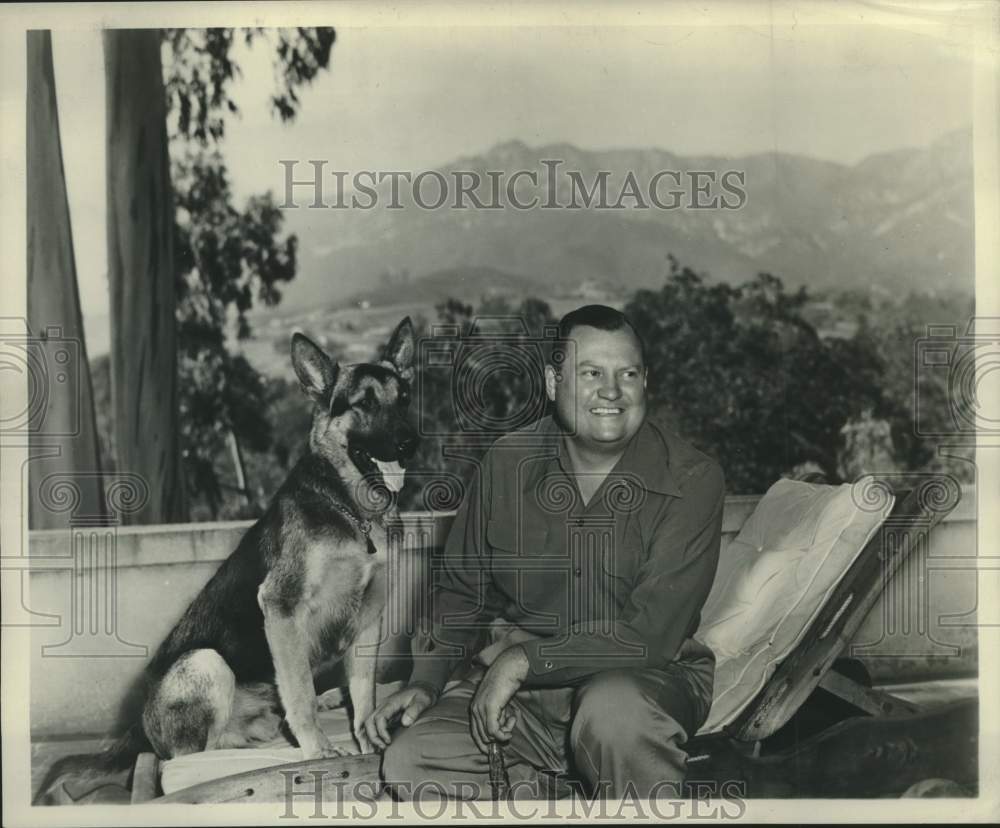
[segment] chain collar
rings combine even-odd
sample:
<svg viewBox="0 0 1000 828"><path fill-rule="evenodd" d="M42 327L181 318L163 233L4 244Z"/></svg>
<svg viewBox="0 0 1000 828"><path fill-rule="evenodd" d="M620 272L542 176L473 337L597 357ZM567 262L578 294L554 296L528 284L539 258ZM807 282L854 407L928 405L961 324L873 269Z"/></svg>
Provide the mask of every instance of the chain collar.
<svg viewBox="0 0 1000 828"><path fill-rule="evenodd" d="M336 498L331 497L333 504L339 508L340 513L350 521L360 531L367 541L369 555L376 551L371 536L373 521L368 518L361 518L356 514L354 510L340 500Z"/></svg>

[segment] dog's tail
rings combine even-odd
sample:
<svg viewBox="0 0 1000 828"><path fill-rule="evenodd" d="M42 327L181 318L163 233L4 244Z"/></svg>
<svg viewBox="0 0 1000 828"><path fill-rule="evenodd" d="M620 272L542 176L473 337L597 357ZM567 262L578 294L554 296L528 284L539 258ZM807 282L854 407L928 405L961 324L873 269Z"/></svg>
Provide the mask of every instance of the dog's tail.
<svg viewBox="0 0 1000 828"><path fill-rule="evenodd" d="M135 723L119 737L101 751L96 753L70 755L57 760L49 769L33 800L33 805L69 804L101 786L116 783L114 776L131 767L140 753L152 749L140 723ZM86 791L76 796L64 786L68 776L76 783L73 788Z"/></svg>

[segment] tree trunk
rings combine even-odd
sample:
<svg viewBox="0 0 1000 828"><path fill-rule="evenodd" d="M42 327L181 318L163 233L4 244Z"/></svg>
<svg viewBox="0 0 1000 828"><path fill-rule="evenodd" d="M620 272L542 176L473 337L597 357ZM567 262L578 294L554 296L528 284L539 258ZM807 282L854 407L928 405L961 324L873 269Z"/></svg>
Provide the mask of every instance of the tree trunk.
<svg viewBox="0 0 1000 828"><path fill-rule="evenodd" d="M173 210L166 128L166 106L160 56L159 30L105 30L104 49L106 63L108 263L111 298L111 372L118 469L142 475L150 489L147 506L129 518L132 523L176 522L186 518L179 440L173 244Z"/></svg>
<svg viewBox="0 0 1000 828"><path fill-rule="evenodd" d="M29 437L31 460L29 467L29 527L36 529L65 528L73 515L101 517L104 509L92 389L82 323L60 139L50 31L27 32L27 155L27 308L29 335ZM65 495L67 485L73 490L74 508L61 510L44 492L55 486Z"/></svg>
<svg viewBox="0 0 1000 828"><path fill-rule="evenodd" d="M228 441L233 462L237 483L237 489L245 498L248 507L254 508L255 502L248 480L245 462L239 440L234 431L230 430L228 433Z"/></svg>

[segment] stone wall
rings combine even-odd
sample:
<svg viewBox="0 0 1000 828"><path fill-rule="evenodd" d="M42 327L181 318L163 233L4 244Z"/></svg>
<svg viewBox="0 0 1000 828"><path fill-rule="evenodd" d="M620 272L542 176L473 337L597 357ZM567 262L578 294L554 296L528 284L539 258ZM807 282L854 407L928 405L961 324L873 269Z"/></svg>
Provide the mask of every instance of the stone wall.
<svg viewBox="0 0 1000 828"><path fill-rule="evenodd" d="M237 543L249 522L232 522L116 528L89 527L33 532L28 536L32 565L19 614L21 622L32 625L31 686L31 727L34 739L105 733L112 727L127 691L179 615ZM972 568L977 547L975 489L966 489L961 503L932 534L929 552L912 556L858 633L852 648L880 682L917 680L930 677L975 674L976 575ZM393 634L382 650L381 680L405 677L410 667L408 639L418 607L427 595L424 551L441 544L452 517L447 514L410 513L403 516L404 541L399 556L392 563L396 581L412 585L389 619ZM722 554L756 504L759 497L727 498ZM326 683L339 684L337 672L325 677Z"/></svg>

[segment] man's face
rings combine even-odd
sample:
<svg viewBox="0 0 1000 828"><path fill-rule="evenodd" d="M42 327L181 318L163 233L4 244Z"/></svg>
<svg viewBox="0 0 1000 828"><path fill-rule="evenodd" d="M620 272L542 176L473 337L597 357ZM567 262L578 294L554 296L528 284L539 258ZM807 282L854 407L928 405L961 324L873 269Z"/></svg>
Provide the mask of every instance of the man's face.
<svg viewBox="0 0 1000 828"><path fill-rule="evenodd" d="M628 327L615 331L606 331L583 325L573 328L569 335L576 345L567 352L567 362L558 376L552 366L546 367L546 386L549 399L554 401L559 419L574 437L589 448L611 452L622 449L641 426L646 412L646 372L639 344L633 332Z"/></svg>

